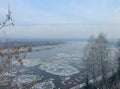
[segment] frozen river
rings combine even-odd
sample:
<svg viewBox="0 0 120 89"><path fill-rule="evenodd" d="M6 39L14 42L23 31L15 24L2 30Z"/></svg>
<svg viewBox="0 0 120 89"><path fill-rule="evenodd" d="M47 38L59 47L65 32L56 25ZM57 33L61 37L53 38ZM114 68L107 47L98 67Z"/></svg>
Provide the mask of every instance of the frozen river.
<svg viewBox="0 0 120 89"><path fill-rule="evenodd" d="M72 43L69 43L61 47L56 47L52 49L37 51L35 51L27 55L27 59L29 60L26 60L25 65L25 66L29 67L30 66L38 65L37 64L41 66L39 68L46 71L47 72L52 73L58 75L64 76L68 76L79 72L78 69L77 69L71 65L74 64L78 65L80 63L83 52L84 49L83 49L85 45L85 42L76 42Z"/></svg>
<svg viewBox="0 0 120 89"><path fill-rule="evenodd" d="M67 89L69 85L69 87L81 82L80 79L83 79L80 76L81 72L80 69L82 68L81 64L83 52L84 51L84 47L86 43L84 42L69 42L63 46L57 47L50 49L40 50L34 51L28 54L26 59L24 61L24 69L25 71L23 76L23 74L18 76L19 77L15 78L15 81L18 81L19 86L22 82L23 81L24 83L27 82L27 79L24 80L24 76L29 76L28 79L28 81L30 81L34 80L33 76L35 77L36 75L40 77L39 82L37 85L32 88L32 89L59 89L57 88L63 89ZM50 83L50 84L47 85L51 85L51 88L40 88L41 87L45 84L46 81ZM76 81L78 82L75 82ZM39 85L39 88L38 87Z"/></svg>
<svg viewBox="0 0 120 89"><path fill-rule="evenodd" d="M53 48L44 49L35 51L33 51L27 55L26 59L23 60L23 66L18 67L21 72L22 70L22 72L18 74L17 77L13 78L13 82L17 83L20 86L25 85L23 84L31 82L37 79L37 84L32 87L31 89L69 89L72 87L82 83L85 82L84 79L84 72L83 68L82 61L83 54L85 50L84 49L86 42L67 42L67 43L61 46L57 46ZM15 73L11 74L11 75L15 76L17 75ZM113 47L114 51L117 50L115 49L117 48ZM114 52L112 53L114 56ZM17 63L15 62L14 62L15 64Z"/></svg>

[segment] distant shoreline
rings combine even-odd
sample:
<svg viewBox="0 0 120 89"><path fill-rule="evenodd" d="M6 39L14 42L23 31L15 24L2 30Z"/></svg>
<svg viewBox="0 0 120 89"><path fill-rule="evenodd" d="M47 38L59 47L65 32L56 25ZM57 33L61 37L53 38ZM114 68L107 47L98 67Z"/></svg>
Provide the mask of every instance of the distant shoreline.
<svg viewBox="0 0 120 89"><path fill-rule="evenodd" d="M32 51L41 50L49 49L57 47L61 47L67 45L69 43L66 42L64 43L63 43L52 45L48 45L36 46L32 46Z"/></svg>
<svg viewBox="0 0 120 89"><path fill-rule="evenodd" d="M66 45L70 43L64 42L64 43L54 44L50 45L46 45L34 46L30 46L32 47L32 51L37 51L42 50L51 49L57 47L61 47ZM20 53L21 51L21 53L26 51L27 50L22 47L19 51ZM8 49L3 49L2 51L5 53L7 53L8 51ZM14 53L11 48L9 48L9 53Z"/></svg>

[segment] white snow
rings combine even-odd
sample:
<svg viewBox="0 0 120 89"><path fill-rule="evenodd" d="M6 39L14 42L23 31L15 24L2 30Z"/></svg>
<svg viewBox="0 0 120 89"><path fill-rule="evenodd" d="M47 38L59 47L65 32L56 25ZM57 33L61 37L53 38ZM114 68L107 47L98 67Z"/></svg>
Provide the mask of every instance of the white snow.
<svg viewBox="0 0 120 89"><path fill-rule="evenodd" d="M24 69L20 69L19 71L17 70L18 71L14 70L9 72L6 72L4 75L8 77L13 77L17 76L18 73L22 73L27 71Z"/></svg>
<svg viewBox="0 0 120 89"><path fill-rule="evenodd" d="M28 67L32 67L36 65L39 65L41 63L40 59L24 59L23 62L23 66ZM18 65L20 65L17 60L13 62L13 64Z"/></svg>
<svg viewBox="0 0 120 89"><path fill-rule="evenodd" d="M37 75L33 75L28 74L24 75L20 75L16 77L13 79L13 83L17 84L18 86L22 86L23 84L30 83L36 80L37 78L38 80L38 76Z"/></svg>
<svg viewBox="0 0 120 89"><path fill-rule="evenodd" d="M65 76L69 76L75 74L79 72L76 68L70 65L71 59L70 60L70 55L69 54L59 53L61 54L56 54L58 55L52 58L55 58L50 61L51 62L46 62L41 65L40 64L40 69L45 70L45 71L56 75Z"/></svg>
<svg viewBox="0 0 120 89"><path fill-rule="evenodd" d="M9 72L11 73L6 72L4 75L9 77L13 77L17 75L15 74L18 72L15 71L13 72Z"/></svg>
<svg viewBox="0 0 120 89"><path fill-rule="evenodd" d="M53 64L54 63L45 63L45 64L40 66L40 69L45 70L45 71L56 75L65 76L70 76L71 75L79 72L77 69L71 66L57 63Z"/></svg>
<svg viewBox="0 0 120 89"><path fill-rule="evenodd" d="M59 53L57 54L51 58L50 57L50 61L43 61L39 59L24 59L23 61L23 65L26 67L34 67L36 65L40 65L40 69L44 70L45 71L56 75L65 76L69 76L80 72L74 67L70 65L72 64L69 63L76 62L76 61L81 59L79 57L81 56L79 55L80 54L72 55L65 53ZM14 61L14 64L18 65L18 62L16 61ZM79 58L76 58L77 57Z"/></svg>
<svg viewBox="0 0 120 89"><path fill-rule="evenodd" d="M48 79L50 80L45 80L44 82L40 83L38 83L31 88L32 89L54 89L55 87L55 86L52 80Z"/></svg>

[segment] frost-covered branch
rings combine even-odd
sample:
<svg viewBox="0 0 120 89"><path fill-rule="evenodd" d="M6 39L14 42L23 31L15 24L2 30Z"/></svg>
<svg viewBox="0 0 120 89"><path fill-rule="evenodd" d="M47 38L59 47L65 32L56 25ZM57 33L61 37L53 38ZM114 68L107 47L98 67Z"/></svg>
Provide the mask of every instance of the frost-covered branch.
<svg viewBox="0 0 120 89"><path fill-rule="evenodd" d="M14 24L12 19L11 12L9 9L9 6L8 9L8 14L7 12L6 17L4 21L0 22L0 29L3 29L1 28L6 27L12 25L13 27Z"/></svg>

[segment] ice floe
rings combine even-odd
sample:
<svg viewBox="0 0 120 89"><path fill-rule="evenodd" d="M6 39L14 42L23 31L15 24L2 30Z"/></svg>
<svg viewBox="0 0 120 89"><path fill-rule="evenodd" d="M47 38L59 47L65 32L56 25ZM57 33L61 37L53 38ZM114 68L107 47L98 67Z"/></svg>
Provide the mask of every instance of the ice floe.
<svg viewBox="0 0 120 89"><path fill-rule="evenodd" d="M35 75L25 74L27 75L20 75L16 77L13 79L13 83L17 84L18 86L22 86L23 84L30 83L36 80L37 79L41 79L37 77L39 76Z"/></svg>
<svg viewBox="0 0 120 89"><path fill-rule="evenodd" d="M24 59L23 62L23 66L27 67L31 67L41 64L42 61L39 59ZM17 62L19 61L14 61L13 64L17 65L21 65Z"/></svg>
<svg viewBox="0 0 120 89"><path fill-rule="evenodd" d="M45 71L56 75L65 76L69 76L79 72L76 68L72 67L72 66L59 63L53 63L55 64L51 63L46 63L42 65L41 64L40 69L45 70Z"/></svg>
<svg viewBox="0 0 120 89"><path fill-rule="evenodd" d="M76 62L78 63L77 59L78 60L80 60L80 58L76 58L74 57L76 56L65 53L59 53L57 54L51 58L50 57L49 61L46 61L38 59L24 59L23 61L23 65L26 67L34 67L35 65L39 65L40 67L39 66L40 69L53 74L63 76L69 76L75 74L79 72L76 68L71 65L71 63ZM17 64L17 61L15 61L14 64ZM77 55L78 57L80 56L78 55Z"/></svg>
<svg viewBox="0 0 120 89"><path fill-rule="evenodd" d="M55 87L55 86L53 82L53 80L49 80L51 79L47 80L43 81L45 82L38 83L31 88L32 89L54 89Z"/></svg>
<svg viewBox="0 0 120 89"><path fill-rule="evenodd" d="M43 63L40 65L40 69L45 70L45 71L56 75L65 76L69 76L80 72L75 68L76 67L71 66L71 62L72 62L76 61L71 59L71 58L73 55L68 54L64 53L60 53L55 56L52 57L54 58L50 60L52 61Z"/></svg>

